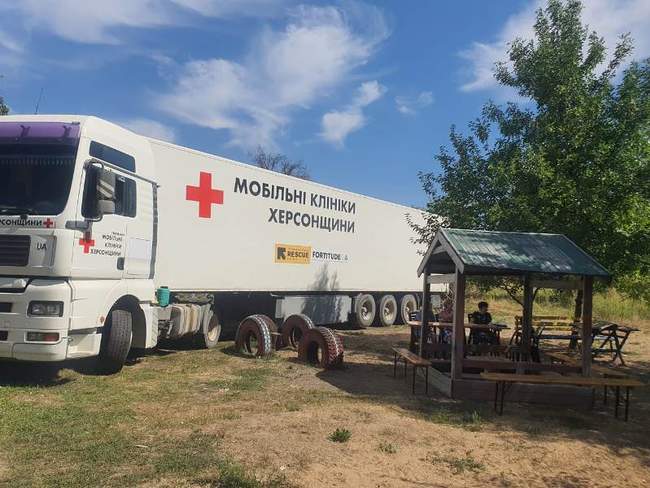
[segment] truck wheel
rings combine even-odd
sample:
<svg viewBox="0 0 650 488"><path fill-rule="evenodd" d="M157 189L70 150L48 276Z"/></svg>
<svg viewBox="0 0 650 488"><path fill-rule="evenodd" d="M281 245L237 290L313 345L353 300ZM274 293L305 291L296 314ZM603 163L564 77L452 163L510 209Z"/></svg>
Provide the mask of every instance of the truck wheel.
<svg viewBox="0 0 650 488"><path fill-rule="evenodd" d="M343 362L344 350L341 338L334 333L331 329L324 327L317 327L306 331L300 341L298 349L298 359L309 364L317 365L324 369L328 369L340 366Z"/></svg>
<svg viewBox="0 0 650 488"><path fill-rule="evenodd" d="M251 315L243 320L239 325L236 336L236 344L237 350L245 354L261 357L266 357L271 355L273 351L272 346L272 338L270 329L263 315Z"/></svg>
<svg viewBox="0 0 650 488"><path fill-rule="evenodd" d="M132 316L130 312L118 309L111 311L104 325L101 342L100 351L97 362L99 372L103 374L115 374L121 370L126 360L131 345L132 335Z"/></svg>
<svg viewBox="0 0 650 488"><path fill-rule="evenodd" d="M356 297L354 305L354 314L355 322L360 328L365 328L373 324L376 313L376 304L372 295L368 294L361 294Z"/></svg>
<svg viewBox="0 0 650 488"><path fill-rule="evenodd" d="M221 333L221 324L217 314L210 310L205 313L202 322L199 332L194 336L196 345L203 348L212 349L217 346Z"/></svg>
<svg viewBox="0 0 650 488"><path fill-rule="evenodd" d="M410 314L416 312L418 309L417 301L415 296L411 294L407 294L402 297L400 301L400 313L401 323L406 324L410 319Z"/></svg>
<svg viewBox="0 0 650 488"><path fill-rule="evenodd" d="M383 295L379 302L378 312L375 319L378 325L383 327L390 326L394 324L398 314L398 308L396 298L392 295Z"/></svg>
<svg viewBox="0 0 650 488"><path fill-rule="evenodd" d="M282 338L284 345L297 349L301 338L309 330L315 328L313 321L306 315L302 314L294 314L286 318L281 326Z"/></svg>

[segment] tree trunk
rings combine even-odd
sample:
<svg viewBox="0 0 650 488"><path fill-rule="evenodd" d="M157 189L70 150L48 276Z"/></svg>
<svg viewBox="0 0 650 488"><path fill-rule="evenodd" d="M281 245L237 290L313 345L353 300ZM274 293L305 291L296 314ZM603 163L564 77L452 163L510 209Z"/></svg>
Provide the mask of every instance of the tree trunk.
<svg viewBox="0 0 650 488"><path fill-rule="evenodd" d="M575 300L574 314L574 318L577 322L578 321L580 320L582 316L583 294L583 290L579 289L577 292Z"/></svg>

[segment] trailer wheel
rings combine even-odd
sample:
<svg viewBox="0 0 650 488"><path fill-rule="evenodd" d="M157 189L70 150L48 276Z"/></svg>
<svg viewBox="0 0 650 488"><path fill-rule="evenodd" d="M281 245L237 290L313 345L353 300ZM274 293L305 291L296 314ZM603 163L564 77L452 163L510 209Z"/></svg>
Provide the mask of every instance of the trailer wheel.
<svg viewBox="0 0 650 488"><path fill-rule="evenodd" d="M377 325L382 327L394 325L398 314L398 307L396 299L393 295L383 295L380 300L375 320Z"/></svg>
<svg viewBox="0 0 650 488"><path fill-rule="evenodd" d="M97 368L100 373L105 374L115 374L121 370L126 360L131 345L132 335L132 317L131 313L125 310L116 309L110 312L104 326L101 341L100 351L97 361Z"/></svg>
<svg viewBox="0 0 650 488"><path fill-rule="evenodd" d="M271 355L273 351L272 344L272 336L266 319L271 320L262 315L251 315L243 320L239 325L236 336L236 346L239 351L245 354L261 357L266 357Z"/></svg>
<svg viewBox="0 0 650 488"><path fill-rule="evenodd" d="M418 309L418 304L417 300L415 296L411 294L407 294L402 297L400 301L400 310L399 317L402 323L406 324L410 319L410 314L416 312Z"/></svg>
<svg viewBox="0 0 650 488"><path fill-rule="evenodd" d="M334 333L331 329L324 327L318 327L308 330L303 336L300 341L298 349L298 359L309 364L317 365L324 369L328 369L340 366L343 362L344 350L341 338Z"/></svg>
<svg viewBox="0 0 650 488"><path fill-rule="evenodd" d="M373 296L369 294L361 294L356 297L354 305L354 316L356 324L361 328L365 328L371 325L374 321L376 313L376 304Z"/></svg>
<svg viewBox="0 0 650 488"><path fill-rule="evenodd" d="M313 321L306 315L302 314L294 314L286 318L281 326L282 340L284 345L297 349L302 336L309 330L315 328Z"/></svg>
<svg viewBox="0 0 650 488"><path fill-rule="evenodd" d="M217 313L209 309L204 315L200 329L194 337L196 346L212 349L217 346L221 333L221 324Z"/></svg>

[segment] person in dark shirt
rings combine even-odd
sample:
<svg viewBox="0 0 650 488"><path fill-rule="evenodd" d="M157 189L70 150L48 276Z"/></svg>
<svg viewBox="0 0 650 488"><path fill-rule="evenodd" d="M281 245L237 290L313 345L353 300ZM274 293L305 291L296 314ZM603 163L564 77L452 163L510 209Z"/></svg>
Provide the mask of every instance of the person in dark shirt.
<svg viewBox="0 0 650 488"><path fill-rule="evenodd" d="M478 302L478 311L472 312L472 323L477 324L482 324L486 325L491 323L492 319L491 315L488 311L488 303L484 301Z"/></svg>
<svg viewBox="0 0 650 488"><path fill-rule="evenodd" d="M492 317L488 310L488 303L484 301L478 302L478 311L473 312L471 315L471 323L476 324L487 325L492 322ZM472 335L474 345L475 344L496 344L496 337L492 331L475 331Z"/></svg>

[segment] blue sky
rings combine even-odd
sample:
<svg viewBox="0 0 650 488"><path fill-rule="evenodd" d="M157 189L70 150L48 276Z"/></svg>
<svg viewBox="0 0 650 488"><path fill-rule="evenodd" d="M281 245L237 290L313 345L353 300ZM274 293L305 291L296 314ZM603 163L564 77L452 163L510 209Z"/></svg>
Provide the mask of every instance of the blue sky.
<svg viewBox="0 0 650 488"><path fill-rule="evenodd" d="M417 179L418 171L438 170L433 157L440 145L446 144L450 124L465 127L488 98L503 102L513 94L496 86L490 73L493 62L504 59L505 43L517 36L530 37L536 7L542 0L366 2L357 1L231 0L25 0L0 3L0 90L14 113L33 113L42 87L41 113L73 113L98 115L143 133L245 162L257 144L305 162L314 180L345 189L409 205L425 205L426 199ZM589 0L583 17L612 46L619 34L630 31L636 42L635 58L650 56L650 2L643 0Z"/></svg>

